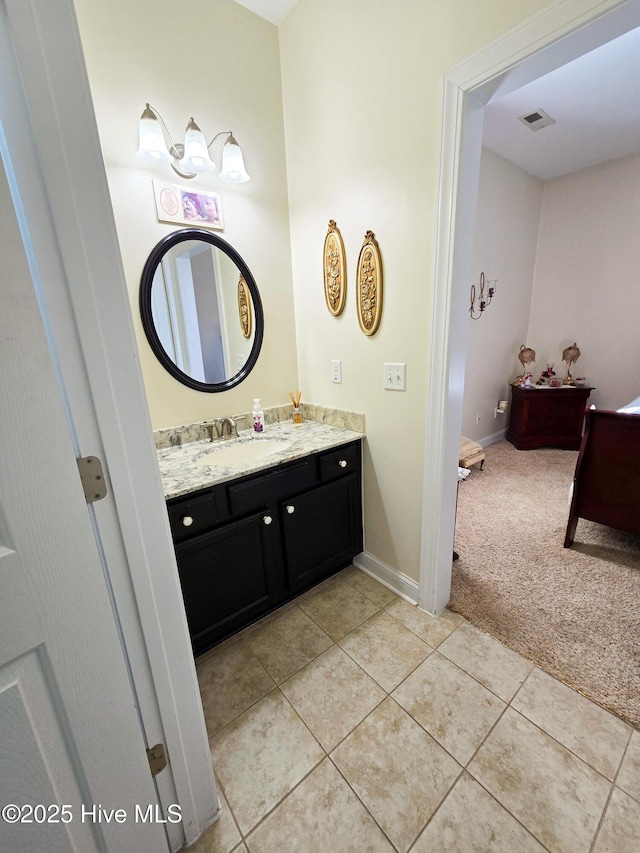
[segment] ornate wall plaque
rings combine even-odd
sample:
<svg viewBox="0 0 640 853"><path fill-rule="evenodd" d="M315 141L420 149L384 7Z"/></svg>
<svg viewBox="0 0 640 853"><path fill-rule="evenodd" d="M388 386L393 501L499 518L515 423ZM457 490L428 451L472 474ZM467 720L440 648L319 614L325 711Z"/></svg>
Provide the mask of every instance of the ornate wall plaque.
<svg viewBox="0 0 640 853"><path fill-rule="evenodd" d="M360 251L357 267L357 298L358 318L361 330L366 335L371 336L377 331L381 319L383 292L383 274L381 257L378 244L372 231L366 231L364 242Z"/></svg>
<svg viewBox="0 0 640 853"><path fill-rule="evenodd" d="M253 330L252 304L247 285L244 276L240 275L238 286L238 306L242 333L245 338L250 338Z"/></svg>
<svg viewBox="0 0 640 853"><path fill-rule="evenodd" d="M346 267L345 252L341 234L334 220L330 220L327 234L325 238L323 256L325 297L329 311L332 315L337 316L341 314L344 308L346 297Z"/></svg>

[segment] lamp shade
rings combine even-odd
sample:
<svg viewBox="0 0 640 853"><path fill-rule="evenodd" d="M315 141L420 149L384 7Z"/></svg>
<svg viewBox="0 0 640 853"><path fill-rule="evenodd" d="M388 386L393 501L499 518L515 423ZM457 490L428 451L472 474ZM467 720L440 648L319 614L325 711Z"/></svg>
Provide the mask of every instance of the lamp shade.
<svg viewBox="0 0 640 853"><path fill-rule="evenodd" d="M249 181L250 177L245 168L242 152L235 138L230 134L223 147L222 158L222 164L219 176L220 180L232 183L241 183Z"/></svg>
<svg viewBox="0 0 640 853"><path fill-rule="evenodd" d="M187 171L199 173L209 172L215 170L215 165L210 158L205 138L195 121L192 117L188 124L185 132L184 151L183 157L180 163L181 167Z"/></svg>
<svg viewBox="0 0 640 853"><path fill-rule="evenodd" d="M173 158L168 149L165 141L163 131L159 121L147 104L142 114L139 125L139 146L135 155L138 159L159 164L168 164L172 162Z"/></svg>

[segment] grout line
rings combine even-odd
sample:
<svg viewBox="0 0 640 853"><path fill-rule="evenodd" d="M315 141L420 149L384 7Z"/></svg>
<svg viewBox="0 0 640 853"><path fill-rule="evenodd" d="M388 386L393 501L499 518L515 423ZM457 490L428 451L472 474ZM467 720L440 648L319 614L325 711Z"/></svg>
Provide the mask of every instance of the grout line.
<svg viewBox="0 0 640 853"><path fill-rule="evenodd" d="M562 749L568 752L608 782L610 786L609 793L590 847L592 851L596 842L614 790L617 786L616 782L630 746L632 736L636 729L628 724L629 728L629 735L613 781L609 779L587 761L516 708L512 704L534 672L538 669L545 672L543 668L531 661L532 667L509 700L504 699L462 666L449 658L444 652L440 652L441 656L455 666L463 673L475 681L502 702L504 706L501 710L499 715L480 742L469 759L464 766L439 742L437 738L391 695L405 681L462 625L471 624L467 619L462 619L437 646L432 646L418 634L386 610L391 602L386 605L381 605L374 601L338 573L325 581L319 588L314 588L312 594L304 593L298 598L286 604L268 616L262 624L258 623L252 626L253 630L266 624L293 606L299 606L302 613L332 641L330 646L308 661L279 684L247 642L246 635L249 631L241 633L230 646L237 641L244 642L246 646L259 664L273 682L273 687L211 735L209 740L218 735L229 725L277 689L318 745L323 755L313 766L273 807L244 835L240 829L230 804L227 798L225 789L216 774L216 781L223 793L233 820L237 827L242 839L240 844L244 843L250 849L247 838L315 771L327 757L377 826L394 847L393 843L378 821L340 770L333 758L333 753L362 723L376 711L388 697L439 745L461 768L460 772L438 805L410 845L409 849L413 846L437 813L465 773L476 783L533 838L537 838L529 829L474 776L467 770L470 764L478 754L509 708L533 726ZM366 715L358 722L331 748L330 752L323 746L297 710L288 699L281 688L289 679L294 677L324 654L330 651L333 647L337 647L374 683L383 691L384 695ZM381 612L391 616L399 625L425 643L429 651L425 658L416 665L399 683L389 690L379 684L376 680L340 643L370 620ZM301 605L339 580L375 606L377 610L337 640L333 639L327 632ZM216 647L202 657L206 660L224 649ZM620 718L611 712L607 711L615 720ZM601 707L586 696L591 704ZM528 660L518 652L514 652L524 660ZM506 649L510 648L501 643ZM555 679L561 683L561 679Z"/></svg>

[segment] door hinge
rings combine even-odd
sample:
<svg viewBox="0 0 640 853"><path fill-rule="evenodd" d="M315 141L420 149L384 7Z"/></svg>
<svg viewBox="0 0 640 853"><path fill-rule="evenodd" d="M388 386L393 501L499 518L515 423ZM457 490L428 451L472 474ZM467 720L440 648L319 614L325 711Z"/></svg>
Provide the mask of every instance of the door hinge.
<svg viewBox="0 0 640 853"><path fill-rule="evenodd" d="M164 746L161 742L146 750L147 756L152 777L154 777L164 770L167 764Z"/></svg>
<svg viewBox="0 0 640 853"><path fill-rule="evenodd" d="M107 493L107 489L101 461L98 457L92 456L77 458L78 467L86 501L89 503L99 500L105 497Z"/></svg>

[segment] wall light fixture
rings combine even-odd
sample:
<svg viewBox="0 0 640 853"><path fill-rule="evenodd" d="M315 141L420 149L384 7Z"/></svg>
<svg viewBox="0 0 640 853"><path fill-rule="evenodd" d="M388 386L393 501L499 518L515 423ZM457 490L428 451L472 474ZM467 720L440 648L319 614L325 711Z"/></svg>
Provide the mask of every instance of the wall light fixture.
<svg viewBox="0 0 640 853"><path fill-rule="evenodd" d="M245 168L242 152L231 130L220 132L207 144L204 135L192 117L187 125L183 144L174 142L164 121L156 109L147 103L140 120L139 129L139 146L135 156L139 159L156 164L169 164L181 178L192 179L198 174L212 172L216 167L209 155L209 150L218 137L227 135L222 152L222 165L218 177L223 181L231 183L241 183L249 181L250 177Z"/></svg>
<svg viewBox="0 0 640 853"><path fill-rule="evenodd" d="M470 307L469 312L472 319L479 319L482 314L491 303L494 294L495 296L497 280L490 280L485 283L485 276L483 271L480 276L480 289L477 293L476 286L472 284L470 294Z"/></svg>

